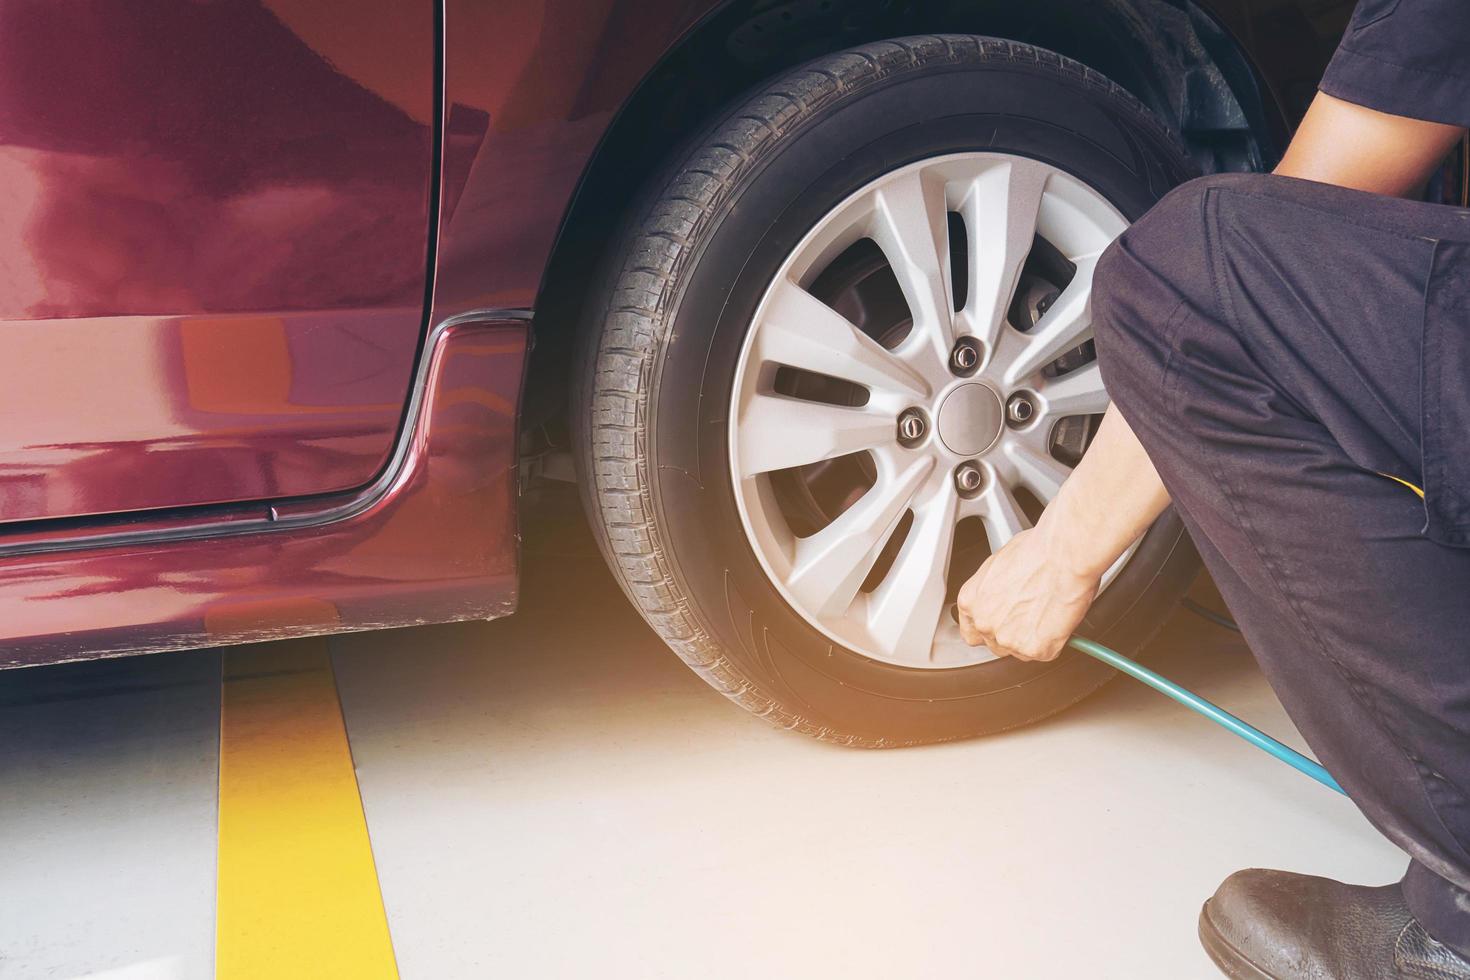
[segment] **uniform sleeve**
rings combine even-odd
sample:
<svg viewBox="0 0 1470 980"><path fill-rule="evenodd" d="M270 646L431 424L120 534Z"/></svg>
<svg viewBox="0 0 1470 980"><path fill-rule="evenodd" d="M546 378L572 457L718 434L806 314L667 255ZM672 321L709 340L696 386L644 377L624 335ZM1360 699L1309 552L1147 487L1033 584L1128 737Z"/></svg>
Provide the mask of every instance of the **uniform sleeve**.
<svg viewBox="0 0 1470 980"><path fill-rule="evenodd" d="M1318 87L1328 95L1386 113L1462 126L1470 126L1470 0L1360 0L1345 34Z"/></svg>

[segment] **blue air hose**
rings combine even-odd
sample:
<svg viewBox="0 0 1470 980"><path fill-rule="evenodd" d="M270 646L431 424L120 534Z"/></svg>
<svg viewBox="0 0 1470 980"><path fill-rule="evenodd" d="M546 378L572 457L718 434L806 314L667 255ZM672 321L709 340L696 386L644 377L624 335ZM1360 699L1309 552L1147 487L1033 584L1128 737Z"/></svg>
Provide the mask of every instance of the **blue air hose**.
<svg viewBox="0 0 1470 980"><path fill-rule="evenodd" d="M1220 725L1241 738L1331 789L1346 795L1344 790L1323 766L1264 733L1219 707L1136 662L1101 644L1079 637L1073 637L1068 645L1127 674Z"/></svg>

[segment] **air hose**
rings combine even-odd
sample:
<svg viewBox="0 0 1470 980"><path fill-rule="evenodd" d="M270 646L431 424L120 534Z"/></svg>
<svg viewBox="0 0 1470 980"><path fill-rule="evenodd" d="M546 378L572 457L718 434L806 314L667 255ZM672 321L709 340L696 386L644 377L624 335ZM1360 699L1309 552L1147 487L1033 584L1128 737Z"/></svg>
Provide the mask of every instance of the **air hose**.
<svg viewBox="0 0 1470 980"><path fill-rule="evenodd" d="M1087 639L1073 636L1068 645L1134 678L1225 728L1234 734L1329 788L1346 795L1344 790L1323 766L1252 726L1207 700L1108 647Z"/></svg>
<svg viewBox="0 0 1470 980"><path fill-rule="evenodd" d="M1138 663L1095 641L1073 636L1068 645L1127 674L1220 725L1239 737L1327 787L1345 795L1345 791L1323 766L1257 729L1214 704ZM1240 633L1238 625L1234 621L1186 598L1182 604L1192 612L1221 627ZM1387 473L1378 473L1411 490L1422 499L1425 491L1413 483Z"/></svg>

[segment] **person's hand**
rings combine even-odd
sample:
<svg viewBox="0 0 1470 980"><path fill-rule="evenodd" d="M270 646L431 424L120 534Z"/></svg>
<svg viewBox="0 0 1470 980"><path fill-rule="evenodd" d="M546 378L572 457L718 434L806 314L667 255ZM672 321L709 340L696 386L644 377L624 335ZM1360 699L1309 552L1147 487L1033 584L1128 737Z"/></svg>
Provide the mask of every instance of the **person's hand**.
<svg viewBox="0 0 1470 980"><path fill-rule="evenodd" d="M1086 613L1098 591L1100 575L1073 568L1050 547L1042 528L1023 530L992 555L962 587L957 598L958 622L965 641L971 645L985 645L998 656L1011 656L1023 660L1048 661L1057 657Z"/></svg>

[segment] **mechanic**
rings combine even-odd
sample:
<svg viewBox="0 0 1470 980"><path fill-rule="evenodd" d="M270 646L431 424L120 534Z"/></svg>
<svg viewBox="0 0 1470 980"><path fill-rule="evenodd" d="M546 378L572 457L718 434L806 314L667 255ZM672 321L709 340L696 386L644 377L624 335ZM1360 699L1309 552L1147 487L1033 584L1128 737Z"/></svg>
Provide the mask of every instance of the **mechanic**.
<svg viewBox="0 0 1470 980"><path fill-rule="evenodd" d="M1051 660L1083 623L1103 573L1172 501L1273 687L1311 747L1373 824L1411 857L1401 883L1372 888L1282 871L1247 869L1228 878L1202 909L1199 932L1209 954L1231 977L1470 979L1470 210L1412 200L1470 124L1470 4L1463 0L1363 0L1275 174L1207 176L1174 190L1109 248L1095 270L1092 313L1099 358L1113 402L1089 451L1040 520L992 556L960 592L958 607L966 641L1026 660Z"/></svg>

